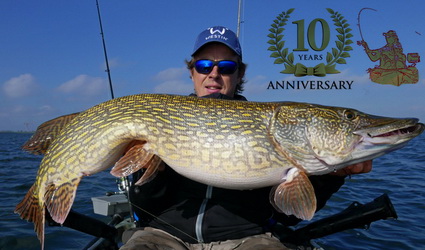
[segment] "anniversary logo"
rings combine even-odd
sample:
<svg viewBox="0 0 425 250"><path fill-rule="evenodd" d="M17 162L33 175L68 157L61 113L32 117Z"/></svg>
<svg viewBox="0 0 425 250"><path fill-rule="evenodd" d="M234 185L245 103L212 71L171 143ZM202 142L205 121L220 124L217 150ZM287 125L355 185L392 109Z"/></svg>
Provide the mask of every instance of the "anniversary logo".
<svg viewBox="0 0 425 250"><path fill-rule="evenodd" d="M352 89L354 81L349 79L333 80L325 79L330 74L339 74L338 65L346 64L352 50L353 38L351 26L341 13L330 8L326 9L329 14L328 18L316 18L308 23L303 19L291 21L291 25L296 25L295 34L287 34L287 25L296 9L292 8L278 15L271 25L268 36L268 51L272 51L269 57L274 58L274 64L284 65L280 73L292 75L298 78L307 76L318 77L319 80L281 80L269 82L267 89L326 90L348 90ZM361 41L357 41L357 45L362 46L370 60L374 62L379 61L379 65L366 69L372 82L399 86L405 83L418 83L419 74L415 64L421 61L418 53L403 54L403 49L396 32L392 30L382 33L388 43L380 49L370 49L362 34L360 23L360 16L362 11L367 9L377 11L370 8L363 8L359 11L357 20ZM296 43L293 47L287 46L291 41L284 38L292 39L296 37ZM328 24L333 24L334 29Z"/></svg>
<svg viewBox="0 0 425 250"><path fill-rule="evenodd" d="M280 73L285 74L292 74L297 77L311 76L324 77L328 74L337 74L341 72L336 68L337 64L347 64L346 58L350 57L349 51L354 49L349 45L353 43L351 29L349 24L342 14L329 8L326 9L329 13L335 27L336 34L335 39L335 47L328 48L331 41L331 29L327 21L322 18L316 18L309 23L305 33L305 28L306 24L304 19L293 21L291 22L297 26L297 36L292 36L297 38L296 47L291 50L286 46L284 36L285 27L295 9L292 8L278 15L271 25L268 43L269 45L268 50L272 52L270 57L275 58L274 64L283 64L284 68ZM343 89L351 89L354 81L346 80L330 80L323 79L315 80L270 81L267 89L301 89L320 90ZM318 46L316 31L318 27L321 29L321 42ZM306 48L306 37L309 48ZM311 61L317 65L309 65ZM314 54L309 53L311 48Z"/></svg>

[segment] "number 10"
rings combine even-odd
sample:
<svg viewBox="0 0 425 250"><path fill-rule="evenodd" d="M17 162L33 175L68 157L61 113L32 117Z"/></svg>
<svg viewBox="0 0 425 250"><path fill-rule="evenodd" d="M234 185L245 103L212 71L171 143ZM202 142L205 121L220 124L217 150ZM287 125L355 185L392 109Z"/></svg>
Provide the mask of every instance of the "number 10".
<svg viewBox="0 0 425 250"><path fill-rule="evenodd" d="M307 38L310 48L316 51L321 51L325 49L328 45L330 40L330 31L328 23L324 19L316 18L308 24ZM297 48L292 51L309 51L305 47L305 30L304 19L296 21L292 22L292 23L297 25ZM322 29L322 42L320 47L317 47L316 40L315 41L316 35L316 25L318 21L321 25Z"/></svg>

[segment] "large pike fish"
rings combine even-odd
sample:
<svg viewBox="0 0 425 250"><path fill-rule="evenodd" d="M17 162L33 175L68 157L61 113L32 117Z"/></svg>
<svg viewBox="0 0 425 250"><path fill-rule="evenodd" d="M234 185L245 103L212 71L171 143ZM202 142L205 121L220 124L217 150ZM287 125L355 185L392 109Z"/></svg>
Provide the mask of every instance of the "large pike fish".
<svg viewBox="0 0 425 250"><path fill-rule="evenodd" d="M141 94L114 99L91 108L81 113L58 119L65 128L57 128L55 122L48 122L40 127L35 137L25 145L26 150L44 154L35 182L15 211L21 218L35 223L35 230L43 246L46 207L53 220L62 224L68 215L74 200L78 184L83 176L91 175L106 169L115 164L111 172L114 176L126 176L142 168L148 168L140 183L144 182L154 175L161 160L180 174L196 181L221 188L244 190L276 185L270 201L283 213L308 220L312 218L316 209L316 198L308 176L326 174L352 164L375 158L403 146L411 139L423 132L425 126L416 119L399 119L371 116L352 109L300 103L284 102L260 103L153 94ZM40 131L45 136L38 137ZM46 138L52 140L46 144Z"/></svg>

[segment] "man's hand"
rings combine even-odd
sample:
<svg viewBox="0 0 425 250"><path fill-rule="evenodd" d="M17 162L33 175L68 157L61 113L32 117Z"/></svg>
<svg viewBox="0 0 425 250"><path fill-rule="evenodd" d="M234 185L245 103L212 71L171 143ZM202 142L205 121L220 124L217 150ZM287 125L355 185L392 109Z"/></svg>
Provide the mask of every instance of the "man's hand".
<svg viewBox="0 0 425 250"><path fill-rule="evenodd" d="M331 173L331 175L344 176L356 174L367 173L371 171L372 169L372 160L368 160L370 161L367 161L351 165L344 168L336 171L336 172Z"/></svg>

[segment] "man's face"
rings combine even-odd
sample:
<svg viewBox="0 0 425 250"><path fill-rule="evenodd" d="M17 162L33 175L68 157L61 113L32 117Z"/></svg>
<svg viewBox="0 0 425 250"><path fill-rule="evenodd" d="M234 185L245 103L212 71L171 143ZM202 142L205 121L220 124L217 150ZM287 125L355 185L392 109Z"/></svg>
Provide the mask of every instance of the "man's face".
<svg viewBox="0 0 425 250"><path fill-rule="evenodd" d="M191 71L191 78L194 83L195 93L199 97L215 93L219 93L227 95L233 98L237 84L241 81L241 77L239 75L239 69L232 74L220 74L217 65L215 65L210 73L206 74L202 74L197 72L194 67ZM229 60L233 61L238 62L238 56L229 48L226 45L218 43L213 43L205 45L200 51L198 51L194 58L195 60L206 59L214 61Z"/></svg>

